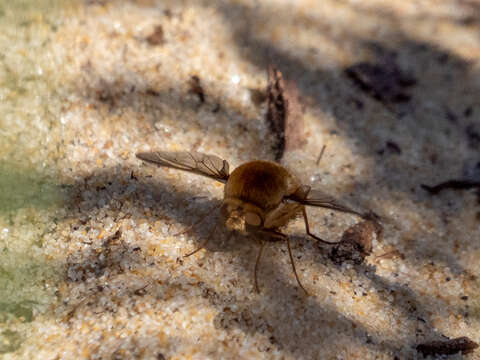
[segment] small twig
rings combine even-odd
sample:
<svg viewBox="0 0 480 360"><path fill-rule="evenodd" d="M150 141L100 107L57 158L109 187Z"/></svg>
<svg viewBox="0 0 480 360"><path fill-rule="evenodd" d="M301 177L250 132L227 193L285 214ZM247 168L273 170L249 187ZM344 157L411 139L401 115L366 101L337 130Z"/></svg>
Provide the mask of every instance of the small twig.
<svg viewBox="0 0 480 360"><path fill-rule="evenodd" d="M404 259L405 257L406 256L399 251L400 250L394 249L396 250L389 251L375 257L375 262L379 261L377 260L387 259L391 259L397 257L401 258L399 259Z"/></svg>
<svg viewBox="0 0 480 360"><path fill-rule="evenodd" d="M150 287L150 284L146 284L146 285L133 291L134 294L138 296L142 296L146 294L145 288L146 289L149 285Z"/></svg>
<svg viewBox="0 0 480 360"><path fill-rule="evenodd" d="M438 184L433 186L430 186L422 184L421 185L422 188L430 193L430 194L435 195L443 190L448 189L454 189L461 190L475 188L477 187L480 188L480 181L462 180L453 179Z"/></svg>
<svg viewBox="0 0 480 360"><path fill-rule="evenodd" d="M172 235L173 236L179 236L184 234L191 230L194 227L200 223L204 220L210 215L212 214L212 212L219 208L223 203L220 203L214 207L206 213L201 216L199 220L196 221L196 222L189 226L185 229L179 232Z"/></svg>
<svg viewBox="0 0 480 360"><path fill-rule="evenodd" d="M479 345L467 337L460 337L458 338L433 341L417 345L416 350L420 352L425 356L432 355L451 355L460 352L464 354L470 353L479 346Z"/></svg>
<svg viewBox="0 0 480 360"><path fill-rule="evenodd" d="M80 301L80 302L73 306L73 308L64 316L64 320L66 321L70 321L73 317L78 309L89 299L85 298Z"/></svg>
<svg viewBox="0 0 480 360"><path fill-rule="evenodd" d="M326 145L323 145L319 155L317 158L316 163L317 167L318 166L321 160L321 158L322 158L326 148Z"/></svg>

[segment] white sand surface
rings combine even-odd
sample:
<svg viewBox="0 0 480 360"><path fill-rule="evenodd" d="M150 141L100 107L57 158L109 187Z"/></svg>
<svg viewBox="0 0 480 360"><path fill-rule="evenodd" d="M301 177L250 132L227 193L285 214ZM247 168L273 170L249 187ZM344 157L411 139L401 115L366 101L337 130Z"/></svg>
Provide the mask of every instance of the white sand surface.
<svg viewBox="0 0 480 360"><path fill-rule="evenodd" d="M244 0L232 1L116 0L65 1L31 0L0 3L0 359L422 359L414 345L427 341L464 336L480 342L480 196L473 190L446 190L434 197L420 187L463 177L480 181L480 4L473 0L341 0ZM286 76L297 83L305 109L304 116L307 145L284 156L283 163L306 184L323 189L356 209L372 209L384 219L384 239L373 243L373 252L362 266L336 265L328 258L329 248L306 237L302 221L294 221L288 229L300 278L312 296L305 296L295 281L285 243L269 243L259 272L260 294L254 292L253 272L258 246L253 240L219 229L205 249L188 258L182 257L201 243L217 219L213 216L184 235L174 236L209 210L224 196L221 184L189 173L147 166L134 157L136 152L154 150L199 151L227 158L232 168L250 159L273 159L272 136L264 119L265 107L254 95L265 91L269 63L276 63ZM375 63L388 54L418 82L406 90L411 96L410 102L385 104L360 90L343 70L362 61ZM344 230L358 220L349 215L320 209L309 209L311 230L326 240L339 240ZM197 76L204 91L204 103L191 89L191 76ZM147 39L161 25L164 40L152 45ZM468 355L455 354L448 359L480 359L480 350ZM315 162L323 145L328 145L319 166Z"/></svg>

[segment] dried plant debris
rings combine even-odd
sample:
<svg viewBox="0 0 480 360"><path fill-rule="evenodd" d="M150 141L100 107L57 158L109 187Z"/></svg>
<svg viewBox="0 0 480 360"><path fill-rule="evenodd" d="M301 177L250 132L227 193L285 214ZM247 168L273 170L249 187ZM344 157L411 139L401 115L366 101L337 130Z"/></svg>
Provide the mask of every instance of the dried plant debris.
<svg viewBox="0 0 480 360"><path fill-rule="evenodd" d="M318 166L322 158L326 148L326 145L323 145L319 154L316 161L316 165Z"/></svg>
<svg viewBox="0 0 480 360"><path fill-rule="evenodd" d="M400 146L395 142L391 140L388 140L383 148L377 151L377 154L381 155L388 154L400 155L402 154L402 150Z"/></svg>
<svg viewBox="0 0 480 360"><path fill-rule="evenodd" d="M385 57L381 62L373 64L368 62L362 62L351 66L345 69L345 73L364 91L368 93L376 99L383 103L397 103L408 102L412 96L405 90L416 83L415 78L410 74L402 70L396 63L393 57Z"/></svg>
<svg viewBox="0 0 480 360"><path fill-rule="evenodd" d="M267 99L267 94L265 90L266 89L260 89L250 88L249 91L250 94L250 98L255 105L258 106L262 105Z"/></svg>
<svg viewBox="0 0 480 360"><path fill-rule="evenodd" d="M458 120L458 117L450 108L446 107L445 110L445 117L449 122L453 124L457 124Z"/></svg>
<svg viewBox="0 0 480 360"><path fill-rule="evenodd" d="M146 38L146 40L149 44L153 46L157 46L164 45L166 41L165 42L165 37L163 27L160 25L156 25L152 33Z"/></svg>
<svg viewBox="0 0 480 360"><path fill-rule="evenodd" d="M195 75L190 78L189 84L190 90L188 91L192 94L195 94L198 98L199 101L202 105L205 101L205 93L200 81L200 78Z"/></svg>
<svg viewBox="0 0 480 360"><path fill-rule="evenodd" d="M465 133L467 138L467 143L470 148L476 150L480 149L480 127L479 127L472 123L468 125L465 129Z"/></svg>
<svg viewBox="0 0 480 360"><path fill-rule="evenodd" d="M366 220L350 227L343 233L341 241L336 245L332 249L329 256L332 261L336 264L339 265L345 262L352 262L356 265L361 264L364 260L372 251L372 243L375 238L379 239L383 231L383 229L379 223L373 219L371 220Z"/></svg>
<svg viewBox="0 0 480 360"><path fill-rule="evenodd" d="M397 249L393 248L393 249L375 257L375 262L377 263L382 260L388 260L398 258L403 260L407 257L404 254Z"/></svg>
<svg viewBox="0 0 480 360"><path fill-rule="evenodd" d="M476 188L480 189L480 181L471 180L465 179L451 179L433 186L422 184L421 185L422 188L427 191L432 195L435 195L444 190L449 189L462 190Z"/></svg>
<svg viewBox="0 0 480 360"><path fill-rule="evenodd" d="M275 154L275 158L278 162L282 158L285 151L301 148L306 143L304 131L303 110L299 100L299 92L297 86L293 82L285 80L280 70L271 65L268 69L267 102L267 110L266 119L268 124L276 139L273 148Z"/></svg>
<svg viewBox="0 0 480 360"><path fill-rule="evenodd" d="M108 237L100 244L90 244L86 251L75 253L69 256L67 263L67 280L70 282L76 282L85 281L90 278L99 278L108 270L108 274L112 276L116 274L121 274L125 272L124 264L126 259L136 264L143 262L138 252L140 251L133 249L124 242L122 238L122 233L119 229L116 233Z"/></svg>
<svg viewBox="0 0 480 360"><path fill-rule="evenodd" d="M473 113L473 108L472 106L468 106L464 111L463 115L467 118L469 118Z"/></svg>
<svg viewBox="0 0 480 360"><path fill-rule="evenodd" d="M467 337L458 337L460 338L441 340L433 341L420 344L416 346L416 351L421 352L424 356L433 355L452 355L461 352L464 354L470 353L479 346L478 344Z"/></svg>

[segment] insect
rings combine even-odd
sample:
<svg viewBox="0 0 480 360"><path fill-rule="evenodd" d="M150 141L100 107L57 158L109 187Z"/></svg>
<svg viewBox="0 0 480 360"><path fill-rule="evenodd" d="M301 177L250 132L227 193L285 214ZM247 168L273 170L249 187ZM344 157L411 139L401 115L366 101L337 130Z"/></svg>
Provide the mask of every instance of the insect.
<svg viewBox="0 0 480 360"><path fill-rule="evenodd" d="M256 160L239 165L230 175L228 162L216 156L193 152L171 152L158 151L137 153L137 157L146 162L199 174L224 183L224 198L220 205L221 219L235 228L241 228L261 241L255 265L254 274L255 290L259 292L257 273L264 246L266 241L286 241L290 260L296 280L301 288L308 294L298 276L292 254L289 237L279 230L297 217L303 216L307 235L320 242L327 244L335 244L324 240L310 232L307 214L305 206L312 206L326 208L365 217L366 216L341 204L333 198L319 190L314 190L306 185L302 185L295 175L279 164L270 161ZM211 236L209 236L199 248L184 256L190 256L205 247Z"/></svg>

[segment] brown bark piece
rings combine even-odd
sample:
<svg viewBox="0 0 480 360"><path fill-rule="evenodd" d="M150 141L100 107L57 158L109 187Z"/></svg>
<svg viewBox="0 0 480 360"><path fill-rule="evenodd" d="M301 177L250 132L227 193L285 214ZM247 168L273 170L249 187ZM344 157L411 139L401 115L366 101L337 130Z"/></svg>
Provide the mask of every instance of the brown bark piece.
<svg viewBox="0 0 480 360"><path fill-rule="evenodd" d="M190 78L189 83L190 88L189 92L196 95L198 97L199 101L202 105L205 101L205 92L201 84L200 79L198 76L195 75Z"/></svg>
<svg viewBox="0 0 480 360"><path fill-rule="evenodd" d="M433 341L420 344L416 346L416 350L420 352L425 356L432 355L451 355L462 351L462 354L466 354L471 352L478 347L478 344L467 337L458 337L460 338L441 340Z"/></svg>
<svg viewBox="0 0 480 360"><path fill-rule="evenodd" d="M163 29L162 25L156 25L152 33L146 38L146 40L150 45L155 46L161 45L165 44L165 38Z"/></svg>
<svg viewBox="0 0 480 360"><path fill-rule="evenodd" d="M379 227L374 221L367 220L356 224L350 227L343 233L341 241L335 246L332 249L329 256L333 262L339 265L347 261L351 261L357 265L361 264L364 260L372 251L372 243L375 236L380 236L381 229Z"/></svg>
<svg viewBox="0 0 480 360"><path fill-rule="evenodd" d="M451 179L433 186L422 184L421 185L422 188L430 193L430 194L435 195L442 191L446 189L450 189L461 190L475 188L480 188L480 181L458 179Z"/></svg>
<svg viewBox="0 0 480 360"><path fill-rule="evenodd" d="M278 162L283 156L284 152L302 147L306 143L304 131L303 111L299 99L299 92L295 82L284 80L283 73L271 64L268 69L268 75L267 96L268 108L266 118L268 124L276 139L273 149L275 154L275 158Z"/></svg>
<svg viewBox="0 0 480 360"><path fill-rule="evenodd" d="M417 83L415 79L412 75L401 70L394 60L390 58L387 58L378 63L362 62L351 66L345 69L346 74L364 91L370 94L375 98L383 103L399 103L409 101L411 96L405 89Z"/></svg>

